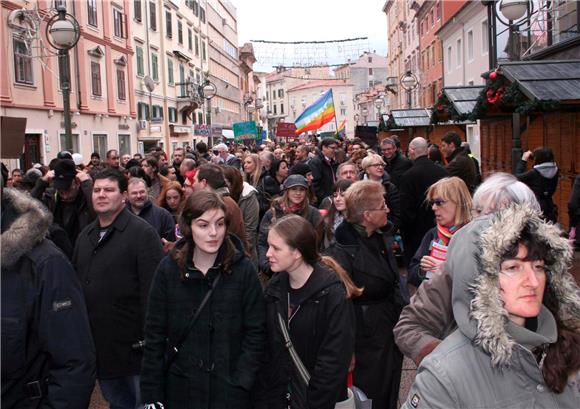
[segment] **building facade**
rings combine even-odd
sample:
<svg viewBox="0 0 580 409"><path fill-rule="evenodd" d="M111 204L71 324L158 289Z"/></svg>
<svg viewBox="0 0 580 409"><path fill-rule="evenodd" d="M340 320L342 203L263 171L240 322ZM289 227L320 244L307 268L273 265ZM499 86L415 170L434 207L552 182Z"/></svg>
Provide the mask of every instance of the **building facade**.
<svg viewBox="0 0 580 409"><path fill-rule="evenodd" d="M81 28L79 41L75 47L69 51L70 63L70 107L72 115L72 135L66 136L64 129L63 104L56 51L48 43L45 36L48 17L56 13L54 1L2 1L1 36L4 46L0 52L5 65L0 72L0 116L27 118L23 157L10 163L14 167L28 168L34 163L48 163L60 151L65 150L80 153L87 164L93 151L104 155L108 149L118 149L120 153L133 153L138 149L131 120L136 114L135 96L132 91L134 78L133 49L128 33L131 29L129 2L67 1L57 1L78 21Z"/></svg>

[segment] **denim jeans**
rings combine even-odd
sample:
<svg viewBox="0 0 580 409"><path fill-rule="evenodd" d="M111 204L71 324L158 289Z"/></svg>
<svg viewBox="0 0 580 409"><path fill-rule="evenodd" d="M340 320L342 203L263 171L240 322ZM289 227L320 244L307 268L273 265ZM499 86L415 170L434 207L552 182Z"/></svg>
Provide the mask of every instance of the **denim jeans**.
<svg viewBox="0 0 580 409"><path fill-rule="evenodd" d="M110 409L138 409L143 408L140 395L140 375L135 375L133 376L122 377L116 378L99 380L100 389L104 398L109 404Z"/></svg>

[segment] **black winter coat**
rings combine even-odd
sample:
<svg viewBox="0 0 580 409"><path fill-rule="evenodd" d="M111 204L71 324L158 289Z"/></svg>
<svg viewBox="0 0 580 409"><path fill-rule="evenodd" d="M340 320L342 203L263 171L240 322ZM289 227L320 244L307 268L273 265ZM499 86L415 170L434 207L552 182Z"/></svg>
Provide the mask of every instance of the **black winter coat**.
<svg viewBox="0 0 580 409"><path fill-rule="evenodd" d="M288 325L290 338L299 356L311 376L308 387L299 377L294 364L286 347L278 320L278 313L288 323L288 302L289 278L286 272L277 274L269 283L265 291L267 307L268 344L265 364L260 373L260 380L257 396L256 408L271 409L284 409L288 408L287 394L290 390L290 408L295 409L333 409L336 402L346 399L346 383L348 370L354 348L354 313L352 302L346 298L346 292L338 276L326 266L317 263L312 274L303 287L295 311Z"/></svg>
<svg viewBox="0 0 580 409"><path fill-rule="evenodd" d="M123 209L112 224L103 238L99 242L99 232L98 219L92 223L79 235L73 257L73 263L81 280L84 292L97 355L97 378L103 379L134 375L139 374L142 352L131 346L143 338L143 326L145 309L151 281L156 268L163 256L160 238L154 229L145 221Z"/></svg>
<svg viewBox="0 0 580 409"><path fill-rule="evenodd" d="M537 199L543 214L546 219L553 222L557 222L558 216L558 210L553 200L553 196L557 188L560 173L556 165L547 163L540 165L548 167L540 171L536 167L526 172L527 161L520 160L517 164L516 169L516 176L519 180L527 185L534 193ZM550 177L544 176L542 173L552 176Z"/></svg>
<svg viewBox="0 0 580 409"><path fill-rule="evenodd" d="M418 288L426 278L425 273L421 270L420 265L421 260L424 256L429 255L431 248L431 243L438 238L437 226L428 231L423 238L419 247L416 251L408 267L408 283L413 285Z"/></svg>
<svg viewBox="0 0 580 409"><path fill-rule="evenodd" d="M394 342L393 329L398 320L403 303L399 287L399 275L392 248L393 239L389 229L390 224L384 228L384 233L374 232L370 237L366 237L366 232L359 232L352 224L345 221L335 231L336 243L327 251L348 273L357 287L365 287L361 296L353 300L356 319L356 335L354 384L363 390L373 401L373 408L396 408L403 357Z"/></svg>
<svg viewBox="0 0 580 409"><path fill-rule="evenodd" d="M383 155L386 164L385 166L385 170L391 178L392 183L394 183L399 189L401 181L400 180L402 175L412 166L412 162L400 152L397 152L395 156L390 160L386 159Z"/></svg>
<svg viewBox="0 0 580 409"><path fill-rule="evenodd" d="M457 148L447 160L448 163L446 168L450 176L456 176L462 179L465 183L470 192L474 192L477 181L477 173L474 161L468 156L462 148Z"/></svg>
<svg viewBox="0 0 580 409"><path fill-rule="evenodd" d="M313 180L312 185L317 198L317 203L322 203L323 199L332 194L335 181L335 177L338 164L334 160L329 163L327 162L322 154L319 155L311 159L308 163L312 171Z"/></svg>
<svg viewBox="0 0 580 409"><path fill-rule="evenodd" d="M176 240L175 233L175 222L173 217L169 211L156 205L150 200L148 200L137 216L144 220L156 230L160 238L166 239L168 241L173 242ZM132 212L131 203L127 203L127 209Z"/></svg>
<svg viewBox="0 0 580 409"><path fill-rule="evenodd" d="M224 245L220 250L214 266L204 275L191 264L192 256L188 256L188 263L185 281L181 279L179 267L171 255L166 256L159 265L151 290L146 319L145 344L141 380L141 394L144 403L162 402L166 408L178 409L185 408L199 409L208 408L250 408L250 396L262 358L266 340L264 299L255 268L248 257L244 255L242 244L237 237L229 235L236 247L231 272L223 272ZM210 298L167 372L163 370L165 353L169 343L175 344L189 321L192 313L200 304L218 273L223 274Z"/></svg>
<svg viewBox="0 0 580 409"><path fill-rule="evenodd" d="M426 191L432 184L445 177L450 175L443 167L436 164L425 156L420 156L414 160L413 166L403 174L399 191L401 203L401 229L405 252L405 258L408 265L420 244L423 237L428 230L435 226L435 217L431 208L426 202Z"/></svg>
<svg viewBox="0 0 580 409"><path fill-rule="evenodd" d="M50 223L50 216L41 203L25 194L12 189L5 189L2 195L1 320L1 394L2 408L31 409L41 407L78 409L88 407L95 380L95 352L81 286L74 270L68 259L48 240L44 239ZM37 391L38 397L31 399Z"/></svg>

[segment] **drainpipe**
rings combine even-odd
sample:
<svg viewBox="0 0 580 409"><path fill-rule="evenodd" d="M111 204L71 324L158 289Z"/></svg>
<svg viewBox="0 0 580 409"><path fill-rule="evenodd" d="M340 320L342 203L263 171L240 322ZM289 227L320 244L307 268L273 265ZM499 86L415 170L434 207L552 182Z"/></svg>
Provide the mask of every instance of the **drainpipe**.
<svg viewBox="0 0 580 409"><path fill-rule="evenodd" d="M80 82L80 75L79 56L79 52L78 47L74 46L75 60L75 65L74 63L76 82L76 92L77 96L76 101L77 110L80 112L81 91ZM72 5L72 15L76 17L76 12L75 3L73 0Z"/></svg>

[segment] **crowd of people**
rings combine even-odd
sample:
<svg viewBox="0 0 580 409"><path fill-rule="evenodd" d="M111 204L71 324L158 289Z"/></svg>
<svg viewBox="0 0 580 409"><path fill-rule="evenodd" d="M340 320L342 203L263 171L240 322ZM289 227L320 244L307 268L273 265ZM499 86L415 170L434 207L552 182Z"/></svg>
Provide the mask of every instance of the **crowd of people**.
<svg viewBox="0 0 580 409"><path fill-rule="evenodd" d="M540 407L578 407L580 403L580 291L569 272L580 214L580 177L576 181L570 200L570 237L564 239L553 198L560 174L549 147L523 154L516 176L497 172L482 180L478 162L456 133L447 133L439 147L418 136L410 141L405 153L397 136L386 137L371 148L359 139L302 139L290 143L257 145L197 143L194 150L176 147L170 158L161 148L131 156L110 149L103 160L97 152L86 163L78 153L61 152L47 166L2 171L2 403L8 407L45 407L87 408L96 380L110 408L295 408L355 407L354 400L367 400L375 409L397 408L404 354L420 367L404 407L527 407L531 399Z"/></svg>

